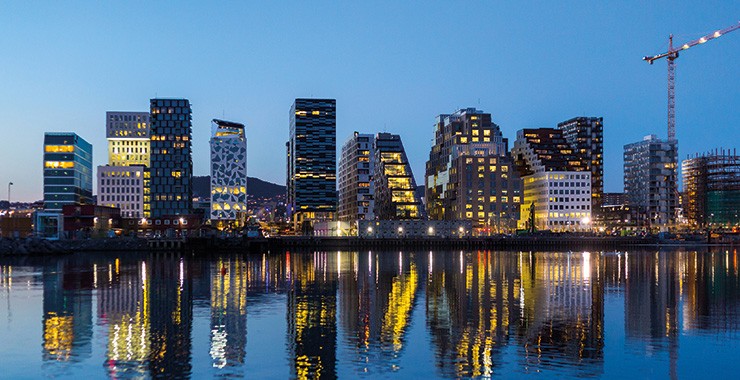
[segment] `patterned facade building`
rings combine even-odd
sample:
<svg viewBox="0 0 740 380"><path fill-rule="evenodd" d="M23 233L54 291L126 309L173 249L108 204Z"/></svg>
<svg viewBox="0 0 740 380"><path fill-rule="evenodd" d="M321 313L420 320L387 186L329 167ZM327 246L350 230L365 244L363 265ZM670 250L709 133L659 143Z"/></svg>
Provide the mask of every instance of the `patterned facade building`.
<svg viewBox="0 0 740 380"><path fill-rule="evenodd" d="M44 165L43 169L44 187L44 209L48 211L61 212L63 205L76 204L92 204L92 145L75 133L50 133L44 134Z"/></svg>
<svg viewBox="0 0 740 380"><path fill-rule="evenodd" d="M215 221L233 221L242 220L247 211L247 144L244 124L214 119L212 123L212 131L210 143L211 153L211 199L210 220Z"/></svg>
<svg viewBox="0 0 740 380"><path fill-rule="evenodd" d="M630 144L624 145L624 191L628 203L637 213L639 224L664 228L675 221L675 210L678 205L677 180L677 142L658 139L656 135L647 135L642 141Z"/></svg>
<svg viewBox="0 0 740 380"><path fill-rule="evenodd" d="M151 174L150 193L145 195L145 208L149 206L151 217L156 218L171 215L186 215L191 213L192 207L192 158L191 139L192 131L190 102L186 99L151 99L150 103L151 141Z"/></svg>
<svg viewBox="0 0 740 380"><path fill-rule="evenodd" d="M591 173L591 208L595 219L601 219L599 214L603 201L603 118L599 117L576 117L558 124L558 128L563 132L563 136L572 148L575 154L579 155L590 171Z"/></svg>
<svg viewBox="0 0 740 380"><path fill-rule="evenodd" d="M306 227L306 223L311 224L315 221L334 219L337 208L336 175L336 99L310 99L300 98L295 100L290 111L290 136L287 146L288 167L287 186L287 211L296 229Z"/></svg>
<svg viewBox="0 0 740 380"><path fill-rule="evenodd" d="M338 219L341 221L352 222L359 220L374 220L374 184L373 180L374 168L374 135L355 133L346 141L342 148L339 169Z"/></svg>
<svg viewBox="0 0 740 380"><path fill-rule="evenodd" d="M150 136L149 113L143 112L106 112L106 135L108 143L108 165L98 166L97 174L98 205L120 208L121 217L132 218L139 218L148 216L148 211L145 211L145 189L149 178L150 154Z"/></svg>
<svg viewBox="0 0 740 380"><path fill-rule="evenodd" d="M592 181L589 166L585 163L580 155L576 154L559 129L547 128L524 129L517 132L517 139L512 150L517 169L524 183L524 198L520 213L520 227L561 231L568 230L586 230L591 228L592 206L591 185Z"/></svg>
<svg viewBox="0 0 740 380"><path fill-rule="evenodd" d="M430 158L426 165L426 182L425 190L427 209L430 219L437 220L470 220L478 233L486 233L508 231L517 227L522 193L522 186L520 176L514 169L513 161L508 153L508 140L503 137L499 126L492 122L491 114L472 108L466 108L451 114L439 115L435 126L435 141L430 151Z"/></svg>
<svg viewBox="0 0 740 380"><path fill-rule="evenodd" d="M423 205L416 193L416 183L401 140L400 136L388 133L378 133L375 138L374 148L375 160L375 168L373 177L375 192L375 205L374 212L376 219L385 220L403 220L424 219L425 215Z"/></svg>

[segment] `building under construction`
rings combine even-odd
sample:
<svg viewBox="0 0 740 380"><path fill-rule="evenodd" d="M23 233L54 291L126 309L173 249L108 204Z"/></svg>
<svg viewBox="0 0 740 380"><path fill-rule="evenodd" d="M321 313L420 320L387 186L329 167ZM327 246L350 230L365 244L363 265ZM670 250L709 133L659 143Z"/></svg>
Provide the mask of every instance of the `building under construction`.
<svg viewBox="0 0 740 380"><path fill-rule="evenodd" d="M734 150L715 149L717 150L686 159L682 163L683 181L686 199L686 208L685 213L689 223L693 226L701 227L709 224L736 225L740 222L738 215L740 211L740 158Z"/></svg>

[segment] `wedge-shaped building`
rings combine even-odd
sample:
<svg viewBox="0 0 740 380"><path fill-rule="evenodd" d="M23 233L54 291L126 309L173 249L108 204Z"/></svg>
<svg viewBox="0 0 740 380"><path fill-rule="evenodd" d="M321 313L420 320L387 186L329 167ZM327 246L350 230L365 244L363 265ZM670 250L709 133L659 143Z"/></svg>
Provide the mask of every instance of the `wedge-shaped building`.
<svg viewBox="0 0 740 380"><path fill-rule="evenodd" d="M375 167L373 179L375 188L375 218L382 220L404 220L423 219L425 215L423 205L416 193L416 184L400 136L388 133L380 133L376 136L374 145L375 161Z"/></svg>

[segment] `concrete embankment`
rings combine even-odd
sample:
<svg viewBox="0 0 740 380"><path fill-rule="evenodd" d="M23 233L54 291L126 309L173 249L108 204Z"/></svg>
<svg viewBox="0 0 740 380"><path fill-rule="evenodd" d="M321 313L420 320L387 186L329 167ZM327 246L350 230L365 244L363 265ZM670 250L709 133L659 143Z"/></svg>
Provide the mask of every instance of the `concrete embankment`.
<svg viewBox="0 0 740 380"><path fill-rule="evenodd" d="M144 251L148 250L147 241L143 239L131 238L97 239L67 240L54 241L35 238L26 238L22 239L0 239L0 255L29 255L66 254L75 252L92 251Z"/></svg>
<svg viewBox="0 0 740 380"><path fill-rule="evenodd" d="M431 250L447 249L484 250L536 250L540 251L553 250L620 250L642 247L697 247L703 244L694 242L658 240L654 238L630 237L557 236L524 236L520 237L498 236L455 239L424 238L418 239L365 239L354 237L279 237L267 239L190 239L186 247L195 252L223 251L240 252L278 252L288 250L385 250L398 249Z"/></svg>

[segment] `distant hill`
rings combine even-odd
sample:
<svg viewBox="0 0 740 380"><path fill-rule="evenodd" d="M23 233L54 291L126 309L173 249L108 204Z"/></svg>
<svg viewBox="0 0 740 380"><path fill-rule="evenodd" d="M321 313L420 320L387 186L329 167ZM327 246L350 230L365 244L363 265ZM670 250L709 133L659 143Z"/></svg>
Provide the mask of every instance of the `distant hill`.
<svg viewBox="0 0 740 380"><path fill-rule="evenodd" d="M265 198L271 198L280 195L284 195L287 187L264 181L260 179L252 177L247 177L247 191L250 197ZM193 176L193 197L201 197L210 198L210 176Z"/></svg>

